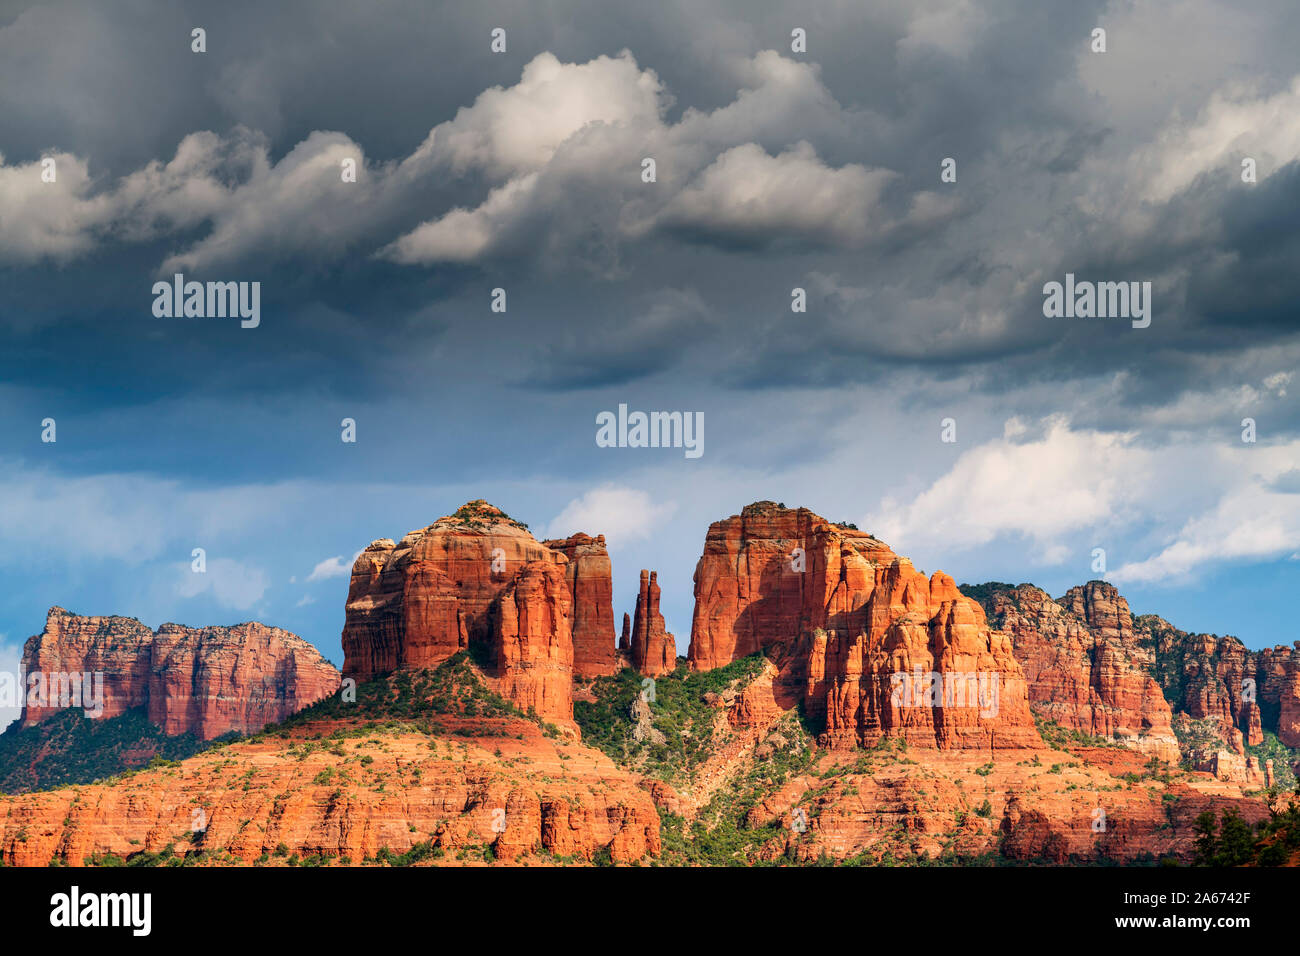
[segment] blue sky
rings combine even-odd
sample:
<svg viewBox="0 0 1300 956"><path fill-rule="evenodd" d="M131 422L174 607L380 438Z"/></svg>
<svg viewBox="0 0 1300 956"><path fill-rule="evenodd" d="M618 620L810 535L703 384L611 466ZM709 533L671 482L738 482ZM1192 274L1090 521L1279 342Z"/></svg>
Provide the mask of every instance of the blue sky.
<svg viewBox="0 0 1300 956"><path fill-rule="evenodd" d="M1288 3L1080 3L1044 12L1037 3L690 4L603 15L585 3L448 5L386 0L359 11L303 5L125 3L111 15L93 3L15 4L0 13L0 494L0 663L9 667L50 606L197 625L257 619L303 634L337 664L350 559L373 538L399 536L483 496L542 534L606 533L613 554L616 614L631 610L640 567L658 570L665 614L684 654L689 636L692 576L708 524L760 498L782 501L869 529L928 572L942 567L960 581L1033 581L1055 595L1094 576L1114 580L1135 607L1193 631L1237 634L1252 648L1296 640L1286 611L1300 572L1300 312L1300 80L1293 60L1300 13ZM1151 281L1153 324L1043 317L1041 287L1069 273L1097 281ZM154 317L152 283L179 270L194 280L261 282L261 324ZM704 451L596 447L596 415L619 407L704 413ZM494 26L508 29L507 52L489 51ZM206 549L208 574L190 573L194 547ZM1090 51L1094 27L1107 29L1107 53ZM808 31L807 53L790 49L793 27ZM357 443L341 442L341 419L357 421ZM191 52L193 27L207 30L207 52ZM791 312L791 289L806 290L807 312ZM945 157L957 159L957 182L939 179ZM56 419L58 442L41 442L43 419ZM507 312L490 311L494 288L507 290ZM656 159L657 181L641 181L645 157ZM1106 549L1106 573L1093 572L1093 549ZM1242 419L1256 421L1256 441L1242 442Z"/></svg>

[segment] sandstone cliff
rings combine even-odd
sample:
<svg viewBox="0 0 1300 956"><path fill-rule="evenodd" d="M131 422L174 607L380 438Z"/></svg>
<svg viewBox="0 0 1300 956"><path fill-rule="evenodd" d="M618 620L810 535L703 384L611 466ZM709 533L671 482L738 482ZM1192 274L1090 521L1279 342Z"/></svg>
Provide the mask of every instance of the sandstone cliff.
<svg viewBox="0 0 1300 956"><path fill-rule="evenodd" d="M1143 615L1133 622L1139 643L1155 657L1154 672L1175 711L1185 712L1192 720L1212 722L1220 728L1218 734L1233 753L1243 753L1242 744L1261 744L1264 730L1275 731L1283 744L1292 747L1300 746L1300 727L1295 726L1300 710L1300 686L1296 679L1298 650L1282 646L1250 652L1237 637L1188 633L1153 615Z"/></svg>
<svg viewBox="0 0 1300 956"><path fill-rule="evenodd" d="M493 605L490 648L501 694L522 709L571 726L573 722L572 693L574 650L571 629L571 599L563 567L543 561L525 563Z"/></svg>
<svg viewBox="0 0 1300 956"><path fill-rule="evenodd" d="M544 546L564 554L569 560L566 577L572 596L573 671L576 676L586 678L612 675L619 669L616 657L612 592L612 569L603 534L594 537L578 532L566 539L543 541Z"/></svg>
<svg viewBox="0 0 1300 956"><path fill-rule="evenodd" d="M1172 724L1172 713L1156 680L1150 675L1151 655L1137 644L1127 603L1110 584L1094 582L1072 590L1058 603L1032 584L994 592L986 599L991 626L1009 634L1028 682L1030 703L1035 712L1065 728L1094 736L1114 739L1166 761L1176 762L1180 755Z"/></svg>
<svg viewBox="0 0 1300 956"><path fill-rule="evenodd" d="M54 675L102 675L102 717L115 717L140 706L147 709L148 718L169 735L192 733L205 740L231 732L255 732L294 713L337 689L340 675L311 644L286 631L251 622L230 627L189 628L166 623L155 633L135 619L119 617L82 617L57 607L50 609L44 631L26 641L22 666L26 675L43 674L51 687L63 679ZM30 726L62 708L54 694L25 706L19 726Z"/></svg>
<svg viewBox="0 0 1300 956"><path fill-rule="evenodd" d="M820 742L834 748L873 745L884 737L898 737L925 747L990 749L1038 745L1023 674L1007 637L989 630L980 604L959 593L951 578L939 572L928 578L870 534L833 524L808 510L761 502L744 507L742 514L711 524L695 575L696 602L689 655L691 668L707 671L761 650L780 667L772 688L778 704L787 709L802 703L808 719L825 724Z"/></svg>
<svg viewBox="0 0 1300 956"><path fill-rule="evenodd" d="M650 797L603 755L571 741L546 735L536 723L520 718L446 717L434 736L410 725L360 732L366 718L310 722L257 742L239 742L189 758L177 766L144 770L117 782L0 798L0 857L6 865L47 866L52 860L76 866L108 853L122 859L153 854L195 855L211 863L280 863L302 857L360 863L406 855L412 862L435 863L514 861L518 859L590 861L603 854L615 862L628 862L659 854L659 821ZM319 741L339 731L347 734L346 744Z"/></svg>
<svg viewBox="0 0 1300 956"><path fill-rule="evenodd" d="M490 663L499 691L516 705L572 729L571 677L601 676L616 671L610 565L603 538L578 534L561 541L537 542L524 525L480 499L395 543L390 539L376 540L359 556L353 568L342 640L345 655L344 676L363 681L396 671L436 667L461 650L471 650Z"/></svg>

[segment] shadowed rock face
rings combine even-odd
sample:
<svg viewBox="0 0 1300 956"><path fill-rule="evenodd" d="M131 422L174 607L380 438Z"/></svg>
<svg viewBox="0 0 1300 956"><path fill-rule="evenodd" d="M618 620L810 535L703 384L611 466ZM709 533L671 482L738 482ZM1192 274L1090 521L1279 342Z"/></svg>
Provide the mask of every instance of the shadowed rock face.
<svg viewBox="0 0 1300 956"><path fill-rule="evenodd" d="M26 641L22 666L27 675L102 674L102 712L92 716L115 717L135 707L146 707L149 719L169 735L192 733L205 740L231 732L248 733L282 720L337 689L340 673L310 644L292 633L253 622L227 627L190 628L165 623L156 633L131 617L80 617L57 607L50 610L44 631ZM56 698L24 707L20 726L30 726L62 707Z"/></svg>
<svg viewBox="0 0 1300 956"><path fill-rule="evenodd" d="M576 534L564 540L537 542L524 526L485 501L471 501L456 512L394 543L390 538L373 542L358 558L353 568L342 640L345 655L344 676L363 681L401 669L434 668L459 651L477 647L493 665L500 692L523 709L533 708L539 716L572 727L571 681L574 674L590 678L616 671L610 564L603 537Z"/></svg>
<svg viewBox="0 0 1300 956"><path fill-rule="evenodd" d="M988 603L991 625L1011 636L1015 653L1025 672L1031 705L1036 712L1065 728L1120 741L1164 760L1177 762L1180 754L1172 726L1172 714L1159 685L1150 674L1151 655L1137 644L1127 603L1111 586L1099 581L1071 590L1058 603L1040 589L1027 584L991 594Z"/></svg>
<svg viewBox="0 0 1300 956"><path fill-rule="evenodd" d="M603 534L594 537L579 532L566 539L543 541L543 545L566 555L569 561L566 577L572 596L573 616L572 630L574 654L573 669L576 676L586 678L613 675L619 668L616 656L612 595L612 569Z"/></svg>
<svg viewBox="0 0 1300 956"><path fill-rule="evenodd" d="M763 501L711 526L695 576L695 604L689 660L695 670L713 669L762 649L781 669L772 689L778 705L787 709L802 703L809 719L825 724L820 740L831 747L872 746L883 737L901 737L917 745L947 748L1032 747L1040 742L1028 706L1024 677L1006 636L989 631L981 606L958 592L951 578L939 572L928 578L870 534L835 525L805 509L791 509Z"/></svg>

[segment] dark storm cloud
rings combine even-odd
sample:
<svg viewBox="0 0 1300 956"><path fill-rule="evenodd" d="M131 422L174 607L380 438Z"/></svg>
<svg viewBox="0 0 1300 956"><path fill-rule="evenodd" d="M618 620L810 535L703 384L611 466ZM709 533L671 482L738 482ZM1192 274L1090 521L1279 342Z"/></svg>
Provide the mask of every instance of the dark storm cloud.
<svg viewBox="0 0 1300 956"><path fill-rule="evenodd" d="M1154 39L1142 20L1100 3L1048 6L1037 3L894 5L704 3L626 6L615 17L601 3L436 5L411 1L370 4L35 4L0 29L0 110L10 171L54 149L86 163L86 182L50 231L23 242L50 252L0 266L6 382L35 389L74 380L87 388L77 401L138 406L192 392L271 396L290 390L367 399L456 388L488 350L500 380L550 393L677 377L682 390L878 383L914 371L990 392L1130 372L1114 398L1131 408L1158 406L1188 388L1234 383L1256 366L1237 353L1295 339L1297 174L1294 162L1247 187L1212 169L1169 194L1150 195L1131 156L1192 125L1219 83L1177 91L1179 115L1153 113L1139 86L1128 104L1088 80L1087 33L1099 21L1112 30L1106 70L1141 79ZM158 325L147 310L149 284L172 267L222 278L263 278L269 320L255 333ZM1044 319L1041 284L1068 271L1103 279L1151 279L1159 293L1152 329ZM1259 48L1257 100L1282 87L1293 68L1276 36ZM613 119L568 133L574 89L607 98ZM531 100L524 67L576 78L565 95ZM333 186L339 155L359 155L363 172L351 193ZM492 287L508 287L512 311L491 317L485 306ZM639 158L655 152L660 182L639 183ZM508 53L487 53L488 30L508 28ZM809 30L809 54L789 53L790 27ZM958 184L939 183L939 161L957 158ZM189 29L206 28L209 53L190 53ZM790 313L790 289L807 288L809 312ZM1206 4L1211 23L1237 16L1231 5ZM509 403L490 397L477 407L488 416Z"/></svg>

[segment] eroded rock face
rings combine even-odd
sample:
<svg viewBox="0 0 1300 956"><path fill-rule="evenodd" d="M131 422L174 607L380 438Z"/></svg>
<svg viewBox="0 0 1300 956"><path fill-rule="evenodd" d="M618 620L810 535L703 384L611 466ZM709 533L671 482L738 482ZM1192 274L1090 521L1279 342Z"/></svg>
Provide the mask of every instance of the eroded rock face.
<svg viewBox="0 0 1300 956"><path fill-rule="evenodd" d="M523 525L480 499L395 543L390 538L373 542L354 564L342 642L345 654L344 676L364 681L401 669L434 668L458 652L476 646L493 664L499 691L520 708L533 710L541 717L572 728L572 678L608 675L616 672L610 564L603 536L574 535L566 539L538 543Z"/></svg>
<svg viewBox="0 0 1300 956"><path fill-rule="evenodd" d="M802 702L809 719L826 724L820 742L832 747L872 746L883 737L900 737L923 747L991 749L1040 745L1028 704L1023 673L1006 636L989 631L981 606L959 593L951 578L939 572L928 578L870 534L830 523L806 509L791 510L770 501L747 506L741 514L711 525L695 577L696 602L689 659L693 669L712 669L761 650L781 669L773 685L777 701L786 709Z"/></svg>
<svg viewBox="0 0 1300 956"><path fill-rule="evenodd" d="M617 671L612 592L612 569L603 534L594 537L578 532L566 539L543 541L545 546L565 554L568 559L567 580L572 596L573 669L576 676L588 678L612 675Z"/></svg>
<svg viewBox="0 0 1300 956"><path fill-rule="evenodd" d="M1283 646L1252 652L1236 637L1188 633L1151 614L1136 618L1134 627L1139 643L1150 650L1155 660L1154 671L1175 711L1185 712L1192 720L1211 719L1224 730L1219 736L1234 753L1243 753L1242 744L1261 744L1264 729L1273 730L1290 747L1300 743L1294 719L1300 712L1300 689L1295 680L1296 652Z"/></svg>
<svg viewBox="0 0 1300 956"><path fill-rule="evenodd" d="M1300 642L1296 642L1294 650L1288 655L1280 677L1270 680L1265 686L1270 696L1275 686L1278 699L1277 733L1281 743L1294 748L1300 747ZM1261 666L1261 673L1275 674L1273 668L1288 648L1275 648L1273 657L1267 662L1268 670Z"/></svg>
<svg viewBox="0 0 1300 956"><path fill-rule="evenodd" d="M242 863L283 863L276 846L301 857L324 854L358 864L384 850L399 855L424 842L442 852L425 863L456 864L459 851L491 845L490 859L509 861L542 854L590 860L606 849L614 862L630 862L660 854L659 819L652 800L634 776L615 767L606 756L570 740L546 736L538 725L520 718L443 718L445 736L439 738L408 728L367 733L383 742L362 749L371 760L361 763L319 747L305 754L295 749L338 729L362 726L362 721L312 723L296 729L288 741L271 736L259 742L241 742L187 759L180 768L146 769L126 780L0 798L0 857L6 865L44 866L55 860L78 867L95 854L158 853L170 844L178 854L223 853ZM196 841L191 829L195 814L201 807L207 828Z"/></svg>
<svg viewBox="0 0 1300 956"><path fill-rule="evenodd" d="M1284 742L1300 742L1300 689L1295 678L1296 653L1285 645L1252 652L1237 638L1185 632L1153 614L1134 618L1125 599L1107 582L1094 581L1072 589L1055 602L1035 586L979 585L978 590L994 625L1010 634L1030 684L1031 701L1036 712L1068 728L1121 740L1135 749L1172 761L1180 755L1191 764L1224 779L1254 782L1263 772L1222 755L1244 756L1246 746L1263 743L1265 730L1274 730ZM1170 733L1177 726L1183 743Z"/></svg>
<svg viewBox="0 0 1300 956"><path fill-rule="evenodd" d="M632 628L630 651L633 667L641 673L654 678L675 670L677 661L676 649L674 636L666 631L665 621L659 609L660 591L656 573L642 569L640 577L640 585Z"/></svg>
<svg viewBox="0 0 1300 956"><path fill-rule="evenodd" d="M986 602L991 626L1009 634L1028 683L1030 703L1035 712L1065 728L1120 741L1140 751L1175 763L1179 758L1179 747L1172 728L1172 713L1159 685L1143 666L1151 656L1136 644L1127 603L1111 586L1099 581L1069 591L1058 603L1042 590L1028 584L991 594Z"/></svg>
<svg viewBox="0 0 1300 956"><path fill-rule="evenodd" d="M380 538L369 545L353 565L342 642L345 658L343 674L362 682L398 669L434 668L474 641L487 645L490 637L489 607L526 563L541 561L560 565L567 559L536 541L525 527L486 502L476 501L420 530L408 533L400 542Z"/></svg>
<svg viewBox="0 0 1300 956"><path fill-rule="evenodd" d="M229 627L189 628L166 623L155 633L134 618L77 616L57 607L50 610L44 632L27 640L22 663L25 674L103 674L102 712L91 716L115 717L134 707L146 706L149 719L171 735L191 733L209 740L230 732L249 733L282 720L338 689L340 673L310 644L292 633L253 622ZM31 726L59 708L57 699L46 699L46 706L25 706L20 726Z"/></svg>
<svg viewBox="0 0 1300 956"><path fill-rule="evenodd" d="M572 601L564 567L545 561L525 563L491 609L491 645L500 693L525 711L532 711L544 719L561 723L576 730L573 720L572 691L574 651L571 629Z"/></svg>
<svg viewBox="0 0 1300 956"><path fill-rule="evenodd" d="M60 674L103 674L101 717L117 717L130 709L147 705L151 672L153 631L136 619L124 617L79 616L59 607L49 609L43 632L28 639L24 646L22 669L25 675L43 674L50 683ZM20 722L23 727L31 726L62 708L57 702L40 696L25 700Z"/></svg>

